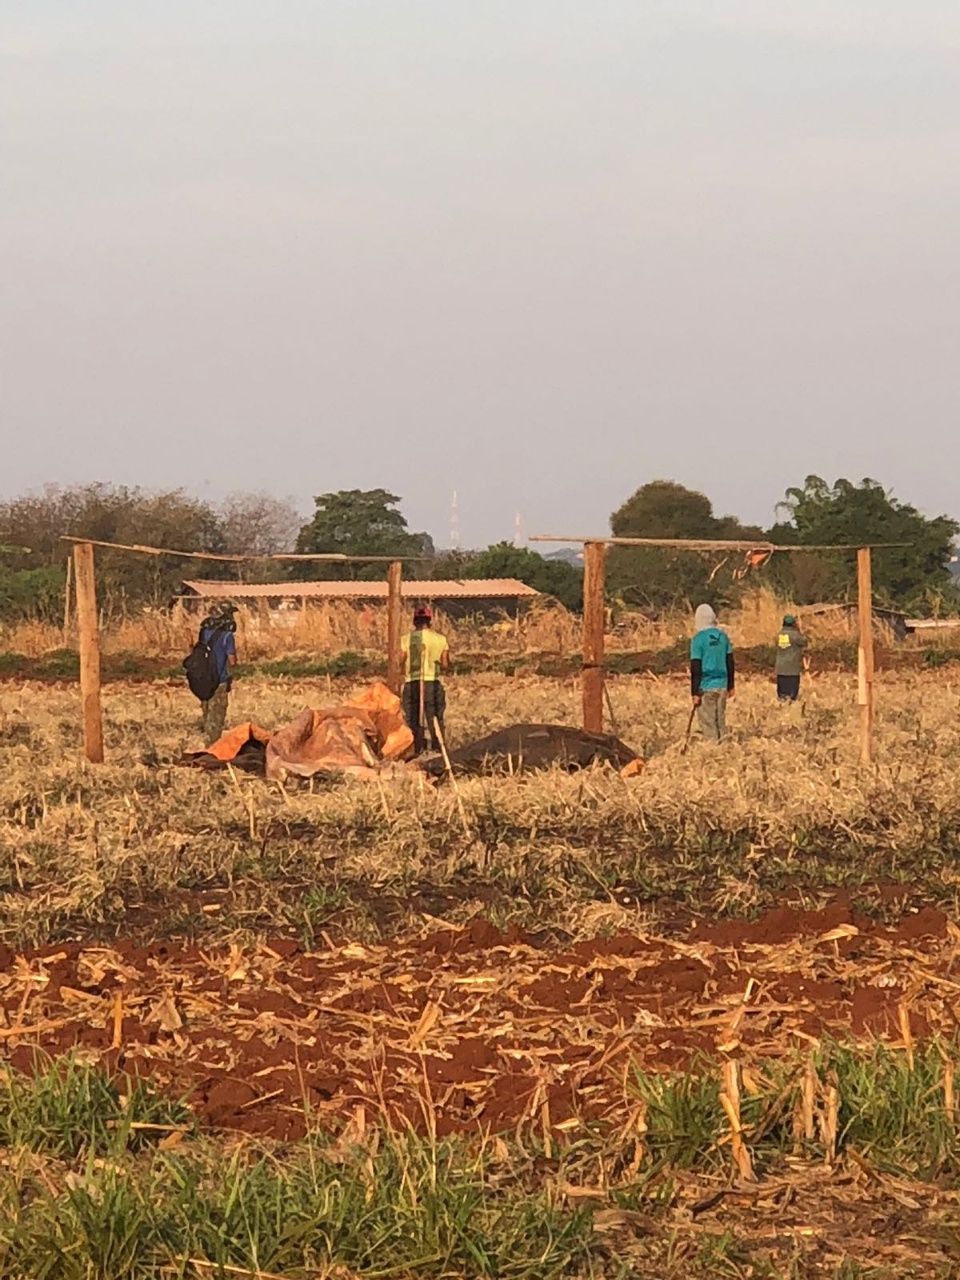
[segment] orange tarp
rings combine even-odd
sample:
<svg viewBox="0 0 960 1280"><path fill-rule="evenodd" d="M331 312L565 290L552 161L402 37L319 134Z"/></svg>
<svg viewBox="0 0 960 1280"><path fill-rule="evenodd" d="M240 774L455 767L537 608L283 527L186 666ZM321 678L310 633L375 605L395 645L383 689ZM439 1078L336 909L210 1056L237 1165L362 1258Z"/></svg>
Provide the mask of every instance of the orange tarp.
<svg viewBox="0 0 960 1280"><path fill-rule="evenodd" d="M377 682L365 688L341 705L322 709L305 709L294 721L272 734L251 723L242 724L228 731L204 753L224 761L233 760L251 739L266 744L266 774L268 778L282 778L288 771L305 777L323 771L366 771L401 759L413 744L413 736L403 719L400 700L385 684Z"/></svg>
<svg viewBox="0 0 960 1280"><path fill-rule="evenodd" d="M270 732L251 722L246 722L227 731L216 742L206 749L205 753L224 761L232 761L251 740L265 745L272 739Z"/></svg>
<svg viewBox="0 0 960 1280"><path fill-rule="evenodd" d="M385 761L394 761L403 757L413 744L413 735L403 718L401 701L383 682L375 682L361 690L350 699L346 706L366 711L374 724L380 745L380 758Z"/></svg>

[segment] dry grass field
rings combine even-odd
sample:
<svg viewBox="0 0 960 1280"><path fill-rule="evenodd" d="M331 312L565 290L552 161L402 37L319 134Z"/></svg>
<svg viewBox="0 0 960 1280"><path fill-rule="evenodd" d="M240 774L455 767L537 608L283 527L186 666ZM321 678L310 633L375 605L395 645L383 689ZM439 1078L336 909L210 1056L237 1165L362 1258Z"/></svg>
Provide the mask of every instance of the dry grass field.
<svg viewBox="0 0 960 1280"><path fill-rule="evenodd" d="M254 608L241 608L237 614L239 646L250 661L311 657L330 658L346 651L382 656L387 643L385 606L360 609L348 603L330 602L281 615L282 623ZM579 652L581 644L581 618L545 600L522 611L518 619L503 618L493 623L478 617L454 618L437 609L436 625L448 638L459 655L509 657L519 654L546 653L566 656ZM773 644L785 608L798 614L814 644L855 639L857 619L842 613L812 614L805 618L802 609L784 604L771 590L759 588L745 595L740 606L723 614L722 622L739 649ZM171 611L145 611L129 617L107 621L102 635L105 654L135 654L176 663L192 645L199 615L178 606ZM688 638L693 615L675 609L651 620L636 612L614 610L609 620L607 643L612 652L664 650ZM36 658L76 643L74 631L39 622L0 625L0 651ZM908 643L918 647L941 641L945 633L952 644L960 631L922 633Z"/></svg>
<svg viewBox="0 0 960 1280"><path fill-rule="evenodd" d="M689 702L682 677L622 677L609 682L618 734L648 760L644 774L626 781L609 770L469 779L432 788L413 779L268 783L258 777L184 769L176 761L197 742L196 705L179 682L105 687L107 765L90 768L79 757L79 693L73 685L0 684L0 1052L7 1061L0 1087L0 1276L179 1276L844 1277L955 1276L960 1262L959 1151L954 1078L958 1049L960 678L948 667L878 677L877 763L859 766L854 679L824 673L808 681L802 706L778 707L770 680L743 679L730 709L730 740L681 752ZM449 681L448 735L453 746L514 720L577 723L580 693L574 681L475 675ZM275 727L348 691L347 681L239 679L229 717Z"/></svg>
<svg viewBox="0 0 960 1280"><path fill-rule="evenodd" d="M121 918L137 895L242 881L254 892L297 875L319 890L330 877L382 887L421 880L440 890L449 879L538 883L559 867L550 895L551 924L573 929L585 902L600 910L599 886L630 882L646 887L647 913L664 897L695 909L737 913L777 903L785 876L803 903L841 883L871 897L878 881L901 882L909 892L952 905L951 839L960 811L955 782L960 755L960 677L952 681L950 669L878 679L877 763L866 771L857 763L857 711L851 677L827 674L808 681L802 706L781 708L768 681L744 679L730 708L731 739L714 752L694 738L689 754L681 753L689 703L682 678L621 678L609 682L618 733L649 762L641 778L627 782L602 772L582 777L549 774L459 783L469 829L464 831L452 788L429 790L402 781L379 788L351 782L278 787L174 767L184 750L199 746L196 704L181 682L106 686L104 700L108 764L96 769L81 762L76 686L0 686L0 777L7 895L0 909L0 938L39 942L73 916L90 926ZM578 682L488 675L449 681L448 735L452 747L510 721L578 722ZM231 721L255 720L271 729L285 723L306 706L327 704L350 689L349 681L240 680L231 703ZM538 906L510 890L496 910L533 919ZM571 850L586 871L571 871Z"/></svg>

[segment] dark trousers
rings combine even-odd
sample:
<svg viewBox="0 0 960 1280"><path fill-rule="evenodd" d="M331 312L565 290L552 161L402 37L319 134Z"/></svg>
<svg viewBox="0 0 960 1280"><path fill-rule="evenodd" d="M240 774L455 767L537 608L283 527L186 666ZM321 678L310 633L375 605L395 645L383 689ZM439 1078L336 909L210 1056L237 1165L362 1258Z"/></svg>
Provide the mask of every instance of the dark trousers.
<svg viewBox="0 0 960 1280"><path fill-rule="evenodd" d="M780 700L786 700L795 701L799 698L800 682L800 675L780 675L778 674L776 678L777 682L777 695Z"/></svg>
<svg viewBox="0 0 960 1280"><path fill-rule="evenodd" d="M440 742L434 726L434 720L438 721L441 733L443 733L445 705L445 693L441 683L436 680L423 682L423 723L421 723L421 686L419 681L411 681L404 684L402 699L404 717L414 736L414 752L419 755L424 751L428 731L433 751L440 751Z"/></svg>

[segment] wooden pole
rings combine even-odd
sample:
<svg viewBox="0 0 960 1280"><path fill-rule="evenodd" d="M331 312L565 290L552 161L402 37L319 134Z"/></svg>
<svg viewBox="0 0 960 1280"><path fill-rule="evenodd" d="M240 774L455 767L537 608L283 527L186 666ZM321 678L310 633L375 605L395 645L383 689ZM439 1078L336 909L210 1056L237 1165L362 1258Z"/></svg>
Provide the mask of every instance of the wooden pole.
<svg viewBox="0 0 960 1280"><path fill-rule="evenodd" d="M73 556L68 554L66 565L66 570L64 604L63 637L64 646L67 647L70 628L71 608L71 583L73 567Z"/></svg>
<svg viewBox="0 0 960 1280"><path fill-rule="evenodd" d="M402 561L392 561L389 567L388 579L387 639L388 651L387 684L394 693L400 693L402 681L402 655L401 644L402 622Z"/></svg>
<svg viewBox="0 0 960 1280"><path fill-rule="evenodd" d="M104 763L102 719L100 697L100 667L99 622L96 595L94 552L93 543L81 543L74 546L74 568L80 665L80 677L85 755L89 762Z"/></svg>
<svg viewBox="0 0 960 1280"><path fill-rule="evenodd" d="M605 543L597 541L586 543L584 547L584 596L583 619L582 710L583 728L589 732L603 732L604 647Z"/></svg>
<svg viewBox="0 0 960 1280"><path fill-rule="evenodd" d="M860 754L862 763L870 763L873 756L874 684L874 665L871 555L870 548L859 548L858 553L858 610L859 632L858 667L858 702L860 706Z"/></svg>

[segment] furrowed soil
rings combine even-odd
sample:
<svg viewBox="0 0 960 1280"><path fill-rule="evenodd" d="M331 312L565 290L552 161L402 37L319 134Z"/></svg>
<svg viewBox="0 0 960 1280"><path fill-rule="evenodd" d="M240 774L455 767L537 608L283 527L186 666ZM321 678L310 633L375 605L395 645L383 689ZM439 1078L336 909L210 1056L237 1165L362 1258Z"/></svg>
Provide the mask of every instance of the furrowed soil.
<svg viewBox="0 0 960 1280"><path fill-rule="evenodd" d="M354 944L306 951L286 937L202 948L172 944L87 946L79 942L0 958L0 1033L4 1055L16 1069L31 1070L38 1049L51 1056L71 1050L108 1071L146 1078L165 1092L187 1097L204 1125L287 1140L303 1136L309 1123L344 1123L359 1103L430 1134L501 1132L536 1126L567 1134L596 1122L617 1128L630 1104L624 1071L674 1071L721 1050L761 1062L823 1039L882 1040L895 1048L954 1031L959 983L952 975L960 933L939 910L926 909L887 929L840 903L818 912L773 911L751 922L703 924L683 939L624 933L582 940L560 950L535 946L516 928L503 933L481 916L462 928L439 928L381 946Z"/></svg>

